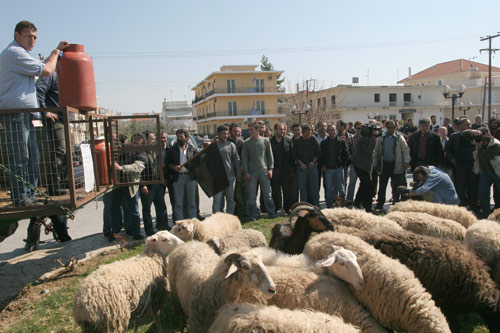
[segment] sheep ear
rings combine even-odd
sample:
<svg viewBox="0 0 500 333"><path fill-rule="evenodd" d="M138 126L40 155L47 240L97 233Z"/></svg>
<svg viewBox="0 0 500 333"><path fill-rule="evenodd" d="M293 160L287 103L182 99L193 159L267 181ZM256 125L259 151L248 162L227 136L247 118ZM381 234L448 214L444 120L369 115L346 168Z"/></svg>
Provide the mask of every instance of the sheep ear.
<svg viewBox="0 0 500 333"><path fill-rule="evenodd" d="M324 267L328 267L332 266L335 262L336 260L336 256L334 255L331 256L319 262L318 264Z"/></svg>
<svg viewBox="0 0 500 333"><path fill-rule="evenodd" d="M233 274L233 273L237 272L238 269L236 265L233 262L229 268L229 269L225 277L226 278L227 278Z"/></svg>
<svg viewBox="0 0 500 333"><path fill-rule="evenodd" d="M186 227L188 231L189 232L193 232L194 228L194 224L192 223L188 223L186 226Z"/></svg>

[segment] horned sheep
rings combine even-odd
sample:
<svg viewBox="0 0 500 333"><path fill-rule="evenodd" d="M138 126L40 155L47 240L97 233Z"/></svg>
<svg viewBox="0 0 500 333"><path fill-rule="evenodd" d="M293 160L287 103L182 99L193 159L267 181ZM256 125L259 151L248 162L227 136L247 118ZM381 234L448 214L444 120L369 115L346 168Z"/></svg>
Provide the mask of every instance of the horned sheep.
<svg viewBox="0 0 500 333"><path fill-rule="evenodd" d="M204 220L200 221L196 218L177 221L175 226L171 230L172 233L184 241L197 240L203 242L207 241L213 237L224 237L229 235L235 231L242 229L239 218L231 214L223 213L219 212L208 217Z"/></svg>
<svg viewBox="0 0 500 333"><path fill-rule="evenodd" d="M213 333L249 332L272 333L307 332L315 333L332 332L340 332L351 333L360 332L358 329L347 323L337 316L327 314L303 309L289 310L271 306L244 304L229 304L224 306L220 309L214 322L208 332Z"/></svg>
<svg viewBox="0 0 500 333"><path fill-rule="evenodd" d="M168 276L171 288L171 296L174 308L181 317L181 323L184 324L183 313L187 315L191 332L206 332L215 318L217 312L225 303L235 303L244 287L254 290L259 290L259 294L269 297L276 293L276 287L266 268L262 263L258 255L250 251L242 253L232 253L224 257L220 257L205 243L193 241L181 245L174 250L169 257Z"/></svg>
<svg viewBox="0 0 500 333"><path fill-rule="evenodd" d="M500 289L500 225L496 222L488 220L481 220L466 230L465 243L467 247L475 252L477 256L485 262L491 269L490 274L492 278Z"/></svg>
<svg viewBox="0 0 500 333"><path fill-rule="evenodd" d="M206 242L216 251L216 253L220 255L224 253L232 252L245 251L254 248L258 247L267 246L266 238L263 233L257 230L249 229L243 229L235 232L230 235L223 238L213 237Z"/></svg>
<svg viewBox="0 0 500 333"><path fill-rule="evenodd" d="M130 319L136 320L136 328L138 318L148 311L153 311L156 327L161 331L159 320L159 309L167 297L167 281L165 277L167 260L166 256L183 241L166 231L161 231L147 238L142 253L137 256L102 266L83 280L78 287L74 297L73 311L74 319L82 328L83 332L123 332L127 329Z"/></svg>

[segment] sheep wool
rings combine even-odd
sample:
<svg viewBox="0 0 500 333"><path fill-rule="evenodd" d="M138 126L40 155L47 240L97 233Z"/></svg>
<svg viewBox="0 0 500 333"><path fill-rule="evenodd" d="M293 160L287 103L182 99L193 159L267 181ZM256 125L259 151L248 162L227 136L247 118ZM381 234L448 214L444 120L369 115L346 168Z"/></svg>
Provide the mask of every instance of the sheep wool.
<svg viewBox="0 0 500 333"><path fill-rule="evenodd" d="M241 230L242 228L239 219L234 215L220 212L207 217L204 221L200 221L196 218L177 221L175 226L172 229L172 233L184 241L195 240L205 242L214 237L222 238L228 236L237 230Z"/></svg>
<svg viewBox="0 0 500 333"><path fill-rule="evenodd" d="M403 230L402 227L395 222L389 219L359 210L353 210L345 208L333 208L320 210L334 225L342 225L363 230Z"/></svg>
<svg viewBox="0 0 500 333"><path fill-rule="evenodd" d="M446 219L450 219L459 223L466 228L477 222L477 218L464 207L460 207L455 205L440 204L422 201L410 200L397 203L389 209L389 213L396 211L405 212L416 212L427 213L427 214Z"/></svg>
<svg viewBox="0 0 500 333"><path fill-rule="evenodd" d="M492 221L496 221L496 222L500 223L500 208L496 208L498 209L493 210L493 212L489 215L487 219Z"/></svg>
<svg viewBox="0 0 500 333"><path fill-rule="evenodd" d="M351 333L360 332L360 330L349 324L347 324L338 316L302 309L291 310L270 306L246 304L229 304L222 307L218 313L214 322L208 332L211 333L227 333L248 332L271 333L292 333L307 332L314 333L337 332Z"/></svg>
<svg viewBox="0 0 500 333"><path fill-rule="evenodd" d="M463 241L465 236L466 229L459 223L449 219L437 217L426 213L393 211L384 216L385 217L398 223L403 229L424 235L454 240Z"/></svg>
<svg viewBox="0 0 500 333"><path fill-rule="evenodd" d="M446 319L434 302L431 295L424 288L413 272L399 262L384 255L367 243L354 236L337 232L327 232L315 236L306 243L304 253L317 260L325 258L330 254L335 246L341 246L355 253L365 279L365 286L361 289L350 288L360 302L365 305L377 321L384 327L399 331L418 332L450 332Z"/></svg>
<svg viewBox="0 0 500 333"><path fill-rule="evenodd" d="M491 268L490 275L500 289L500 225L496 222L488 220L481 220L468 228L465 237L465 243L467 247L475 252L477 256L487 264Z"/></svg>
<svg viewBox="0 0 500 333"><path fill-rule="evenodd" d="M267 246L266 238L263 233L257 230L249 229L241 229L243 230L238 230L227 236L219 240L218 247L222 254L232 252L237 252L246 251L252 248L263 247Z"/></svg>

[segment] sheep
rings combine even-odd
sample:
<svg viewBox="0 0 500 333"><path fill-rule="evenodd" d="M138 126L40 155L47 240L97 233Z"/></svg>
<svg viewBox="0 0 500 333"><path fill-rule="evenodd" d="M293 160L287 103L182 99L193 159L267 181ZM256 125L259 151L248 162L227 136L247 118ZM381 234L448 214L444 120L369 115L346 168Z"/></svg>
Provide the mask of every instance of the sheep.
<svg viewBox="0 0 500 333"><path fill-rule="evenodd" d="M300 216L307 216L307 218L298 219L294 226L290 223L281 224L279 223L274 226L272 230L272 237L270 241L270 247L277 249L290 254L298 254L302 253L305 244L313 232L322 232L327 230L334 231L333 223L323 216L318 208L306 203L299 202L292 206L292 211L290 215L290 221L295 215Z"/></svg>
<svg viewBox="0 0 500 333"><path fill-rule="evenodd" d="M218 237L213 237L206 242L215 250L217 254L221 255L230 251L234 252L250 250L249 249L263 246L267 246L267 242L265 236L259 231L251 229L244 229L236 231L232 234L221 239Z"/></svg>
<svg viewBox="0 0 500 333"><path fill-rule="evenodd" d="M266 297L270 297L276 293L276 287L267 270L258 256L251 251L240 253L232 253L224 257L220 257L205 243L194 241L183 244L175 249L169 257L168 276L171 288L171 298L175 309L181 317L182 331L184 323L182 310L188 317L190 332L206 332L212 323L220 307L227 303L235 303L238 299L240 292L245 286L250 289L257 290Z"/></svg>
<svg viewBox="0 0 500 333"><path fill-rule="evenodd" d="M123 332L127 329L130 318L135 320L135 327L137 330L137 319L147 311L152 311L157 329L161 331L159 319L159 310L167 295L167 281L165 277L166 265L166 256L177 246L183 242L178 238L167 231L161 231L147 238L142 253L137 256L102 266L83 280L78 287L74 297L73 313L75 321L81 326L83 332Z"/></svg>
<svg viewBox="0 0 500 333"><path fill-rule="evenodd" d="M360 328L362 332L376 333L387 332L359 302L343 281L324 274L319 275L309 270L295 267L277 266L272 266L268 265L267 268L272 278L276 285L276 295L268 299L264 298L261 294L248 289L243 290L240 297L240 302L255 304L271 305L292 310L299 309L311 309L332 315L338 315L345 321Z"/></svg>
<svg viewBox="0 0 500 333"><path fill-rule="evenodd" d="M496 209L494 209L493 212L489 215L487 219L493 221L500 222L500 209L498 208Z"/></svg>
<svg viewBox="0 0 500 333"><path fill-rule="evenodd" d="M406 212L394 211L384 216L385 217L398 223L402 228L419 234L443 238L460 241L464 240L466 229L459 223L449 219L437 217L426 213L414 212Z"/></svg>
<svg viewBox="0 0 500 333"><path fill-rule="evenodd" d="M488 220L481 220L468 228L465 237L465 243L468 248L475 252L477 256L485 262L491 269L490 274L492 278L500 289L500 225L496 222Z"/></svg>
<svg viewBox="0 0 500 333"><path fill-rule="evenodd" d="M229 235L235 231L242 229L239 219L235 215L219 212L210 216L201 222L196 218L176 221L176 225L172 228L171 232L184 241L195 240L205 242L214 237L224 237Z"/></svg>
<svg viewBox="0 0 500 333"><path fill-rule="evenodd" d="M411 232L386 231L382 232L353 230L352 233L372 245L386 255L398 260L412 270L421 283L431 294L434 300L448 319L452 331L458 330L458 324L455 320L455 313L478 312L487 323L491 332L500 332L500 291L490 276L486 265L462 243L454 241L415 234Z"/></svg>
<svg viewBox="0 0 500 333"><path fill-rule="evenodd" d="M332 209L324 209L320 211L336 226L341 225L357 228L363 230L403 230L401 226L395 222L389 219L359 210L352 210L345 208L336 208Z"/></svg>
<svg viewBox="0 0 500 333"><path fill-rule="evenodd" d="M455 205L441 204L422 201L408 200L409 201L400 202L391 207L388 212L400 211L403 212L417 212L426 213L441 218L450 219L459 223L466 228L477 222L477 218L464 207L460 207Z"/></svg>
<svg viewBox="0 0 500 333"><path fill-rule="evenodd" d="M431 296L424 288L413 272L399 262L384 255L367 243L354 236L337 232L327 232L312 237L306 244L304 252L313 259L322 259L326 257L338 246L344 247L354 252L365 278L365 284L363 288L357 288L352 291L361 303L365 305L377 321L384 327L399 331L418 332L450 332L446 319L434 302Z"/></svg>
<svg viewBox="0 0 500 333"><path fill-rule="evenodd" d="M208 332L211 333L218 333L222 332L229 333L243 332L276 333L307 332L317 333L330 332L342 332L349 333L360 332L357 328L345 323L342 319L337 316L301 309L291 310L278 308L274 306L270 306L247 304L227 304L220 309L214 322Z"/></svg>

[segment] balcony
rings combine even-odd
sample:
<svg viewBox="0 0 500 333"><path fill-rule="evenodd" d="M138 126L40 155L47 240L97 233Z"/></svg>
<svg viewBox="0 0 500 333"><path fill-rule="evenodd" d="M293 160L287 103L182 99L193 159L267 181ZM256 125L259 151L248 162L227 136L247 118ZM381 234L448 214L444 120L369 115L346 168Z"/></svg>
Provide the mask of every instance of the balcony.
<svg viewBox="0 0 500 333"><path fill-rule="evenodd" d="M228 110L217 110L219 111L209 113L205 116L206 115L199 115L197 118L198 120L214 118L215 117L243 117L252 116L257 117L262 115L277 114L280 112L277 110L237 110L236 112Z"/></svg>
<svg viewBox="0 0 500 333"><path fill-rule="evenodd" d="M252 86L254 87L241 87L227 88L228 87L221 88L216 88L209 91L205 93L195 97L192 104L195 104L204 99L214 94L248 94L271 93L277 93L278 91L277 86L263 87L258 87Z"/></svg>

